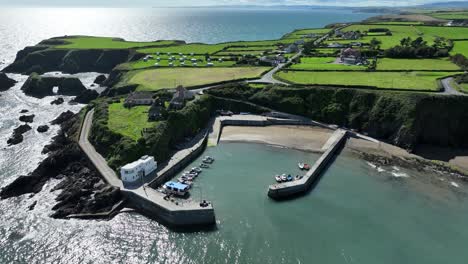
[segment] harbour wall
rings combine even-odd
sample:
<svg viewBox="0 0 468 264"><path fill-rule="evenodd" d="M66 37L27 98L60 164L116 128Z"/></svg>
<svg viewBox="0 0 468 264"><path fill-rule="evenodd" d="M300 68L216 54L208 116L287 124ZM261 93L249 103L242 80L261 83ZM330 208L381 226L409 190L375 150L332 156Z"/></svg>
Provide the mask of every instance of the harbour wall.
<svg viewBox="0 0 468 264"><path fill-rule="evenodd" d="M136 192L127 190L122 190L122 191L128 199L132 201L132 205L140 212L168 226L181 228L188 227L206 226L215 225L215 214L214 209L211 204L205 208L201 207L196 208L192 206L186 209L181 206L173 205L175 206L165 206L163 202L156 202L152 199L148 198L148 196L142 195ZM146 191L152 191L157 192L154 190L148 190Z"/></svg>
<svg viewBox="0 0 468 264"><path fill-rule="evenodd" d="M334 133L325 145L330 147L326 150L323 154L315 163L314 165L305 176L301 179L290 182L274 184L269 186L268 196L274 199L283 199L295 196L308 191L327 167L327 166L332 160L335 154L346 140L348 132L344 130L338 129Z"/></svg>
<svg viewBox="0 0 468 264"><path fill-rule="evenodd" d="M175 176L179 172L182 170L202 154L206 147L208 139L208 133L205 133L202 140L201 140L191 148L187 150L186 154L178 157L174 164L168 166L162 170L158 172L156 177L152 181L147 184L154 189L163 184Z"/></svg>

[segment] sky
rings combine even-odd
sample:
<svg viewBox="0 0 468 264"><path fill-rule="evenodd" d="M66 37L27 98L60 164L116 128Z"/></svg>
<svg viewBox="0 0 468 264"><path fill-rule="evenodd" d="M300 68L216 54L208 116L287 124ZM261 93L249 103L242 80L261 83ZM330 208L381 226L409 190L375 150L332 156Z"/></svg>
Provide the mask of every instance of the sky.
<svg viewBox="0 0 468 264"><path fill-rule="evenodd" d="M91 6L114 7L127 7L131 6L140 7L156 7L179 6L202 6L225 5L311 5L346 6L402 6L423 4L435 2L446 2L442 0L358 0L0 0L0 6ZM449 0L452 1L458 1L462 2L467 0Z"/></svg>

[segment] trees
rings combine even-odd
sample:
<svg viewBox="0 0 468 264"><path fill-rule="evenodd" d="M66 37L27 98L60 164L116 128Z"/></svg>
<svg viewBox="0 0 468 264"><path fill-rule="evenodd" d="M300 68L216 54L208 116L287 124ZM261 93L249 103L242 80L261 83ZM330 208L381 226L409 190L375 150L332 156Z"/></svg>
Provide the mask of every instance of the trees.
<svg viewBox="0 0 468 264"><path fill-rule="evenodd" d="M400 45L398 45L385 51L385 56L392 58L422 58L445 57L449 56L447 48L446 50L446 43L442 39L438 39L433 46L428 46L426 41L421 37L416 38L418 39L413 40L409 37L404 38L400 41Z"/></svg>
<svg viewBox="0 0 468 264"><path fill-rule="evenodd" d="M383 43L381 41L375 38L374 38L370 41L370 45L371 49L376 50L380 49L380 45Z"/></svg>

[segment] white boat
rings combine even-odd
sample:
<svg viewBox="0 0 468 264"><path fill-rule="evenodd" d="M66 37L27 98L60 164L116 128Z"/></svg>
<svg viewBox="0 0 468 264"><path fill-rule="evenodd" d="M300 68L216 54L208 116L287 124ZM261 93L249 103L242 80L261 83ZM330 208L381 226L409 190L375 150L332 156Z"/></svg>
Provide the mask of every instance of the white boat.
<svg viewBox="0 0 468 264"><path fill-rule="evenodd" d="M286 174L282 174L281 176L281 180L284 182L288 181L287 180L287 175Z"/></svg>
<svg viewBox="0 0 468 264"><path fill-rule="evenodd" d="M281 183L282 181L281 176L277 175L276 174L275 179L278 183Z"/></svg>
<svg viewBox="0 0 468 264"><path fill-rule="evenodd" d="M214 158L210 157L211 156L207 156L203 159L203 163L212 164L214 162Z"/></svg>
<svg viewBox="0 0 468 264"><path fill-rule="evenodd" d="M182 196L186 195L190 187L189 185L181 183L175 182L169 181L171 182L166 182L163 187L166 192L166 193L175 195Z"/></svg>
<svg viewBox="0 0 468 264"><path fill-rule="evenodd" d="M200 167L203 168L209 168L209 165L208 165L204 163L200 164Z"/></svg>
<svg viewBox="0 0 468 264"><path fill-rule="evenodd" d="M298 163L298 167L302 170L304 169L304 163Z"/></svg>

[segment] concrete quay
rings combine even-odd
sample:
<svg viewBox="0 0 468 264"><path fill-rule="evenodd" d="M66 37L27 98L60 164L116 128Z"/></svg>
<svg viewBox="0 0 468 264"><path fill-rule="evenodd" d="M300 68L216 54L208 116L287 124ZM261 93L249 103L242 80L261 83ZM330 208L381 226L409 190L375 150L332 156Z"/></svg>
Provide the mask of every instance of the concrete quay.
<svg viewBox="0 0 468 264"><path fill-rule="evenodd" d="M89 141L89 136L92 124L94 108L87 113L82 126L79 141L79 146L101 175L108 184L120 189L126 199L134 207L140 210L140 212L165 224L172 227L186 227L207 226L215 224L215 216L213 207L211 203L204 207L200 206L200 203L191 200L187 201L176 201L164 199L165 194L161 193L146 185L141 186L135 189L127 189L114 171L108 165L106 161L95 149ZM206 142L207 135L204 135L202 140L190 148L179 151L163 170L160 171L161 180L175 171L191 158L202 152Z"/></svg>
<svg viewBox="0 0 468 264"><path fill-rule="evenodd" d="M289 182L274 184L269 186L268 192L268 196L274 199L283 199L295 196L299 194L307 192L316 181L324 170L325 170L335 154L346 140L349 133L346 130L338 129L332 135L329 139L324 145L324 147L326 150L320 158L316 162L303 178Z"/></svg>

